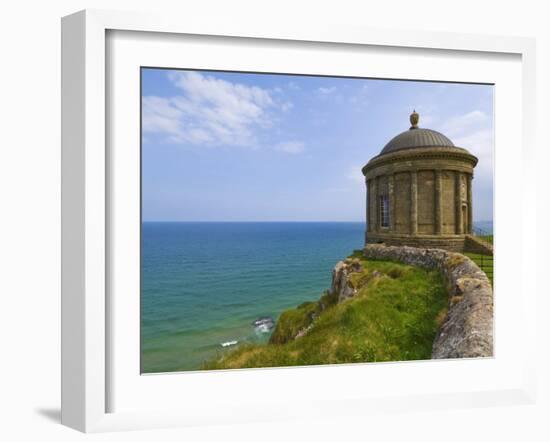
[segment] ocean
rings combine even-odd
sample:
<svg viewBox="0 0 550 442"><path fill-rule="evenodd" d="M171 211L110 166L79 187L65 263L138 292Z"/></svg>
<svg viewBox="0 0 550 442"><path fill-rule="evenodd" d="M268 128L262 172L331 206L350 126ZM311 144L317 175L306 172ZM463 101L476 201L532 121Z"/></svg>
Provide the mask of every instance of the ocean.
<svg viewBox="0 0 550 442"><path fill-rule="evenodd" d="M316 300L330 287L332 270L335 263L363 246L365 223L326 222L144 222L142 226L141 301L141 368L143 373L153 373L199 369L202 363L237 345L247 342L266 342L270 336L252 324L260 317L272 317L275 321L283 310L296 307L303 302Z"/></svg>

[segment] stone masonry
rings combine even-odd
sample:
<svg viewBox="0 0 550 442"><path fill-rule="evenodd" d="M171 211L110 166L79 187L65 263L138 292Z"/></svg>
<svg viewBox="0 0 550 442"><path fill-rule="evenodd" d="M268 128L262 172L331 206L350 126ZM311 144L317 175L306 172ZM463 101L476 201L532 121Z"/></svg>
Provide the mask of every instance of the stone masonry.
<svg viewBox="0 0 550 442"><path fill-rule="evenodd" d="M419 115L413 111L410 129L398 135L388 142L379 155L371 159L362 169L367 189L366 215L367 227L365 238L365 243L384 243L392 245L405 245L421 247L433 247L456 251L464 251L466 235L472 233L472 188L473 170L477 163L477 158L465 149L454 145L451 140L439 132L418 127Z"/></svg>

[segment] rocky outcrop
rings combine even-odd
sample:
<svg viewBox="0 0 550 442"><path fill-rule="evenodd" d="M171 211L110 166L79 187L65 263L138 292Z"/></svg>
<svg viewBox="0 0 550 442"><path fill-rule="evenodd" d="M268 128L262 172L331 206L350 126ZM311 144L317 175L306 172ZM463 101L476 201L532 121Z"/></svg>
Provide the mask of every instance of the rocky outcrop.
<svg viewBox="0 0 550 442"><path fill-rule="evenodd" d="M493 356L493 293L491 285L485 273L471 260L462 254L451 252L441 249L426 249L403 246L386 246L382 244L368 244L364 250L364 254L367 259L393 260L408 264L427 268L438 269L446 279L449 289L449 307L447 315L435 338L432 350L432 359L457 358L488 357Z"/></svg>
<svg viewBox="0 0 550 442"><path fill-rule="evenodd" d="M329 291L330 295L337 297L338 302L341 302L354 296L357 294L357 288L354 287L350 279L350 274L354 272L359 272L363 270L359 259L347 258L346 260L338 262L335 266L332 273L332 283Z"/></svg>
<svg viewBox="0 0 550 442"><path fill-rule="evenodd" d="M295 309L288 310L282 313L272 334L269 342L273 344L284 344L293 340L299 339L305 336L313 329L317 317L329 307L342 302L353 297L357 294L358 290L354 285L352 281L351 274L355 272L360 272L363 270L360 259L355 258L348 258L343 261L338 262L335 266L332 273L332 283L330 287L317 302L306 302L302 304Z"/></svg>

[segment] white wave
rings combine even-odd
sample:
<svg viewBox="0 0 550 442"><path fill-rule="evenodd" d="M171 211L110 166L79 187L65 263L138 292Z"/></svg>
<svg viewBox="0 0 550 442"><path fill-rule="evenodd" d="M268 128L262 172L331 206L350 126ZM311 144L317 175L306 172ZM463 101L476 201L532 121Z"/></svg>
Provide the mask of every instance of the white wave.
<svg viewBox="0 0 550 442"><path fill-rule="evenodd" d="M258 326L257 325L256 329L258 332L263 333L269 333L271 330L272 326L270 326L266 324L262 324Z"/></svg>
<svg viewBox="0 0 550 442"><path fill-rule="evenodd" d="M239 342L236 340L232 340L234 341L229 341L221 343L220 345L223 347L227 347L232 346L237 344Z"/></svg>

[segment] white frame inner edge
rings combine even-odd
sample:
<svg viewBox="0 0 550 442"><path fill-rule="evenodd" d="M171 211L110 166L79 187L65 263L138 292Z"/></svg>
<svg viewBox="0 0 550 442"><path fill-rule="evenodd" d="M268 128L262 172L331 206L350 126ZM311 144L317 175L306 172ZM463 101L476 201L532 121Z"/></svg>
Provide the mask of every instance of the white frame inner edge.
<svg viewBox="0 0 550 442"><path fill-rule="evenodd" d="M514 404L534 401L535 385L534 348L536 292L535 279L528 276L528 256L535 256L535 201L534 170L535 47L532 39L350 28L238 22L225 23L209 20L104 11L83 11L64 18L62 28L62 423L82 431L102 431L282 419L286 417L310 417L373 412ZM304 51L311 63L289 68L283 63L269 69L270 60L229 62L220 60L219 69L322 74L321 63L312 71L316 52L329 51L345 65L345 59L365 51L391 63L392 54L409 57L412 71L406 78L484 82L495 83L495 135L496 149L495 236L498 252L495 262L496 358L485 360L464 360L247 370L142 376L135 372L135 337L136 305L127 305L127 324L117 316L117 302L126 303L133 292L116 291L117 283L135 271L130 265L125 272L116 263L122 246L136 247L133 227L123 236L118 226L134 222L136 196L131 185L120 187L124 177L135 184L135 150L139 151L139 135L126 132L139 122L139 101L127 104L131 89L137 64L215 70L216 64L210 60L167 63L170 45L224 46L247 52L247 46ZM253 395L268 388L274 396L268 407L258 407ZM457 72L453 78L438 70L438 59L456 62ZM127 80L129 89L116 87L107 91L106 68L116 85L118 76ZM422 73L414 57L429 57L430 73ZM393 78L390 66L387 72L362 71L362 76ZM522 201L516 217L506 210L506 201ZM505 175L513 171L520 180L506 184ZM144 62L135 52L139 45L152 64ZM346 67L323 71L329 74L346 75ZM106 134L106 121L116 121L113 132ZM130 115L121 119L116 114L125 105ZM150 45L159 50L157 60L145 48ZM359 378L370 380L364 388L357 388ZM325 392L314 390L322 378ZM131 138L121 143L117 137L124 133ZM521 277L517 277L518 256L521 260ZM105 268L117 268L115 279ZM108 30L118 37L108 43ZM129 201L126 212L120 204L125 198ZM375 389L371 379L379 380L381 388ZM511 313L516 320L514 329L510 328ZM118 342L128 343L129 354ZM131 218L117 217L123 211ZM195 49L188 60L199 55ZM126 158L129 165L119 167ZM113 328L106 334L108 323Z"/></svg>

